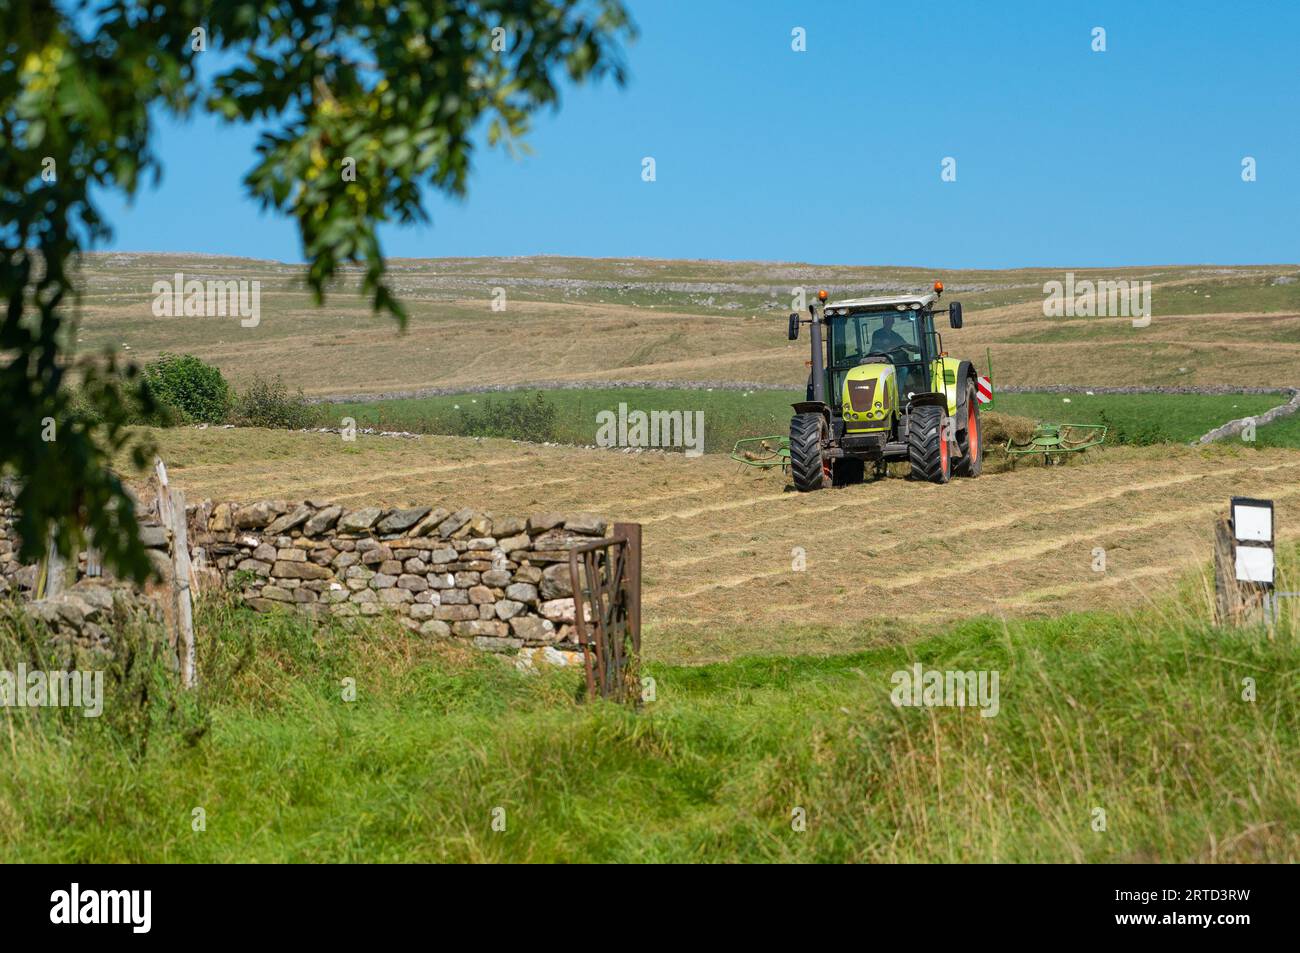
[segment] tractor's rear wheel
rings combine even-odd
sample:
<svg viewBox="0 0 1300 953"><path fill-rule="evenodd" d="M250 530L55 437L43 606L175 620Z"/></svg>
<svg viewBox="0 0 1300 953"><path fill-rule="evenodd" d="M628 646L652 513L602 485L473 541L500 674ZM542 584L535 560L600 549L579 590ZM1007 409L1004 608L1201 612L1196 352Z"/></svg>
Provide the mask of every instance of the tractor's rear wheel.
<svg viewBox="0 0 1300 953"><path fill-rule="evenodd" d="M806 492L822 489L830 480L828 462L823 459L823 445L826 432L825 418L820 414L798 414L791 419L790 446L790 464L793 481L797 491Z"/></svg>
<svg viewBox="0 0 1300 953"><path fill-rule="evenodd" d="M908 450L912 478L940 484L947 483L952 475L952 461L948 443L943 437L944 412L937 406L922 406L913 410L910 416L908 438Z"/></svg>
<svg viewBox="0 0 1300 953"><path fill-rule="evenodd" d="M963 440L959 434L959 446L962 452L955 466L955 475L963 477L978 477L982 471L983 458L982 433L979 405L974 384L972 383L967 386L966 418Z"/></svg>

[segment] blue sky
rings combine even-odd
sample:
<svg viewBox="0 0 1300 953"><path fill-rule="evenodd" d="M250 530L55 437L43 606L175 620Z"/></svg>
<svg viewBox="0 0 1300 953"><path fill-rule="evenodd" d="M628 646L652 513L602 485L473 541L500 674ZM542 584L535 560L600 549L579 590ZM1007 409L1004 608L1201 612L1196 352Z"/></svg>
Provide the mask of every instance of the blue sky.
<svg viewBox="0 0 1300 953"><path fill-rule="evenodd" d="M836 0L629 0L641 36L627 51L630 82L567 90L560 111L540 115L530 138L533 155L516 160L500 149L478 149L467 201L431 197L432 226L384 231L386 253L406 257L555 254L590 256L789 260L836 264L990 267L1294 262L1300 259L1300 121L1300 4L1179 2L840 2ZM119 250L203 252L299 261L300 250L292 223L263 214L244 196L239 181L253 162L254 133L200 117L158 129L164 180L128 205L112 197L104 202ZM1241 181L1244 156L1257 160L1257 182ZM956 158L956 182L940 181L943 158ZM791 51L791 30L806 29L807 52ZM644 156L656 160L657 182L641 181ZM1107 52L1092 52L1092 29L1105 28Z"/></svg>

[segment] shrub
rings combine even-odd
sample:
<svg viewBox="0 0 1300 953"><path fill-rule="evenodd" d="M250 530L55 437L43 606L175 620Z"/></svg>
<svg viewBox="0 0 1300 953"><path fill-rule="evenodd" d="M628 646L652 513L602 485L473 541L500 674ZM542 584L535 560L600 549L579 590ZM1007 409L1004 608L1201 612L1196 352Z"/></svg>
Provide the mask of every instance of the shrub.
<svg viewBox="0 0 1300 953"><path fill-rule="evenodd" d="M504 438L543 442L556 440L558 415L556 407L539 392L530 397L516 395L498 403L489 398L476 409L462 405L454 429L455 435Z"/></svg>
<svg viewBox="0 0 1300 953"><path fill-rule="evenodd" d="M82 426L101 426L108 423L104 413L104 407L115 407L118 414L114 419L117 424L142 426L169 427L183 422L181 411L170 404L160 402L149 388L138 368L130 364L124 368L96 369L83 372L81 380L68 386L68 417L81 421Z"/></svg>
<svg viewBox="0 0 1300 953"><path fill-rule="evenodd" d="M279 375L272 380L256 376L248 387L237 399L231 417L233 422L239 425L283 429L301 429L315 425L318 416L315 408L308 403L301 390L291 394Z"/></svg>
<svg viewBox="0 0 1300 953"><path fill-rule="evenodd" d="M191 355L177 355L165 353L145 367L145 384L155 401L161 405L172 408L179 419L184 422L218 423L224 421L231 405L231 390L220 370Z"/></svg>

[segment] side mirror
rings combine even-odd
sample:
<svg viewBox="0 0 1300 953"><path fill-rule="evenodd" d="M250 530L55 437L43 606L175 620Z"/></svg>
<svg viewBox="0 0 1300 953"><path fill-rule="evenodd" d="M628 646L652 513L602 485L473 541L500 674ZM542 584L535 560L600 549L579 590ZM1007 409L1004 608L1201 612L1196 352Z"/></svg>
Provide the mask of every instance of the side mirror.
<svg viewBox="0 0 1300 953"><path fill-rule="evenodd" d="M963 323L962 310L962 305L958 302L952 302L949 306L949 316L951 329L960 329Z"/></svg>
<svg viewBox="0 0 1300 953"><path fill-rule="evenodd" d="M799 317L797 313L791 313L789 317L788 339L792 341L798 339L799 329Z"/></svg>

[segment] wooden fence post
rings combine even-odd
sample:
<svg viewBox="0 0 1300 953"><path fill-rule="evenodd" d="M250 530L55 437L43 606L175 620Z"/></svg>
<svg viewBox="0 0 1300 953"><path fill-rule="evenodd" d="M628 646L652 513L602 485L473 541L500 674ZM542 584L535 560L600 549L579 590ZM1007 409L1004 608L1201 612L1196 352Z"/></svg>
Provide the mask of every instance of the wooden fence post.
<svg viewBox="0 0 1300 953"><path fill-rule="evenodd" d="M638 657L641 649L640 637L641 633L641 568L642 526L638 523L614 523L614 536L626 539L626 545L628 604L628 622L634 651Z"/></svg>
<svg viewBox="0 0 1300 953"><path fill-rule="evenodd" d="M1216 621L1220 626L1237 624L1240 614L1240 594L1235 574L1232 534L1228 517L1220 515L1216 518L1215 527L1214 554L1215 599Z"/></svg>
<svg viewBox="0 0 1300 953"><path fill-rule="evenodd" d="M66 569L63 558L57 548L57 532L55 524L51 524L47 533L46 554L39 572L36 593L37 598L42 599L54 598L64 590Z"/></svg>
<svg viewBox="0 0 1300 953"><path fill-rule="evenodd" d="M1266 603L1267 588L1258 584L1238 581L1235 555L1236 545L1230 518L1222 515L1216 518L1215 530L1214 563L1216 606L1216 622L1220 625L1238 626L1262 619L1267 621L1269 607Z"/></svg>
<svg viewBox="0 0 1300 953"><path fill-rule="evenodd" d="M169 628L179 664L182 685L188 689L197 685L196 649L192 607L191 568L188 544L185 501L183 493L170 487L165 466L161 458L157 458L155 466L158 488L156 507L159 519L170 539L172 574L170 597L172 611Z"/></svg>
<svg viewBox="0 0 1300 953"><path fill-rule="evenodd" d="M197 683L196 651L192 604L192 577L188 543L185 499L181 490L171 490L172 502L172 533L173 561L177 599L182 684L187 688L194 688Z"/></svg>

